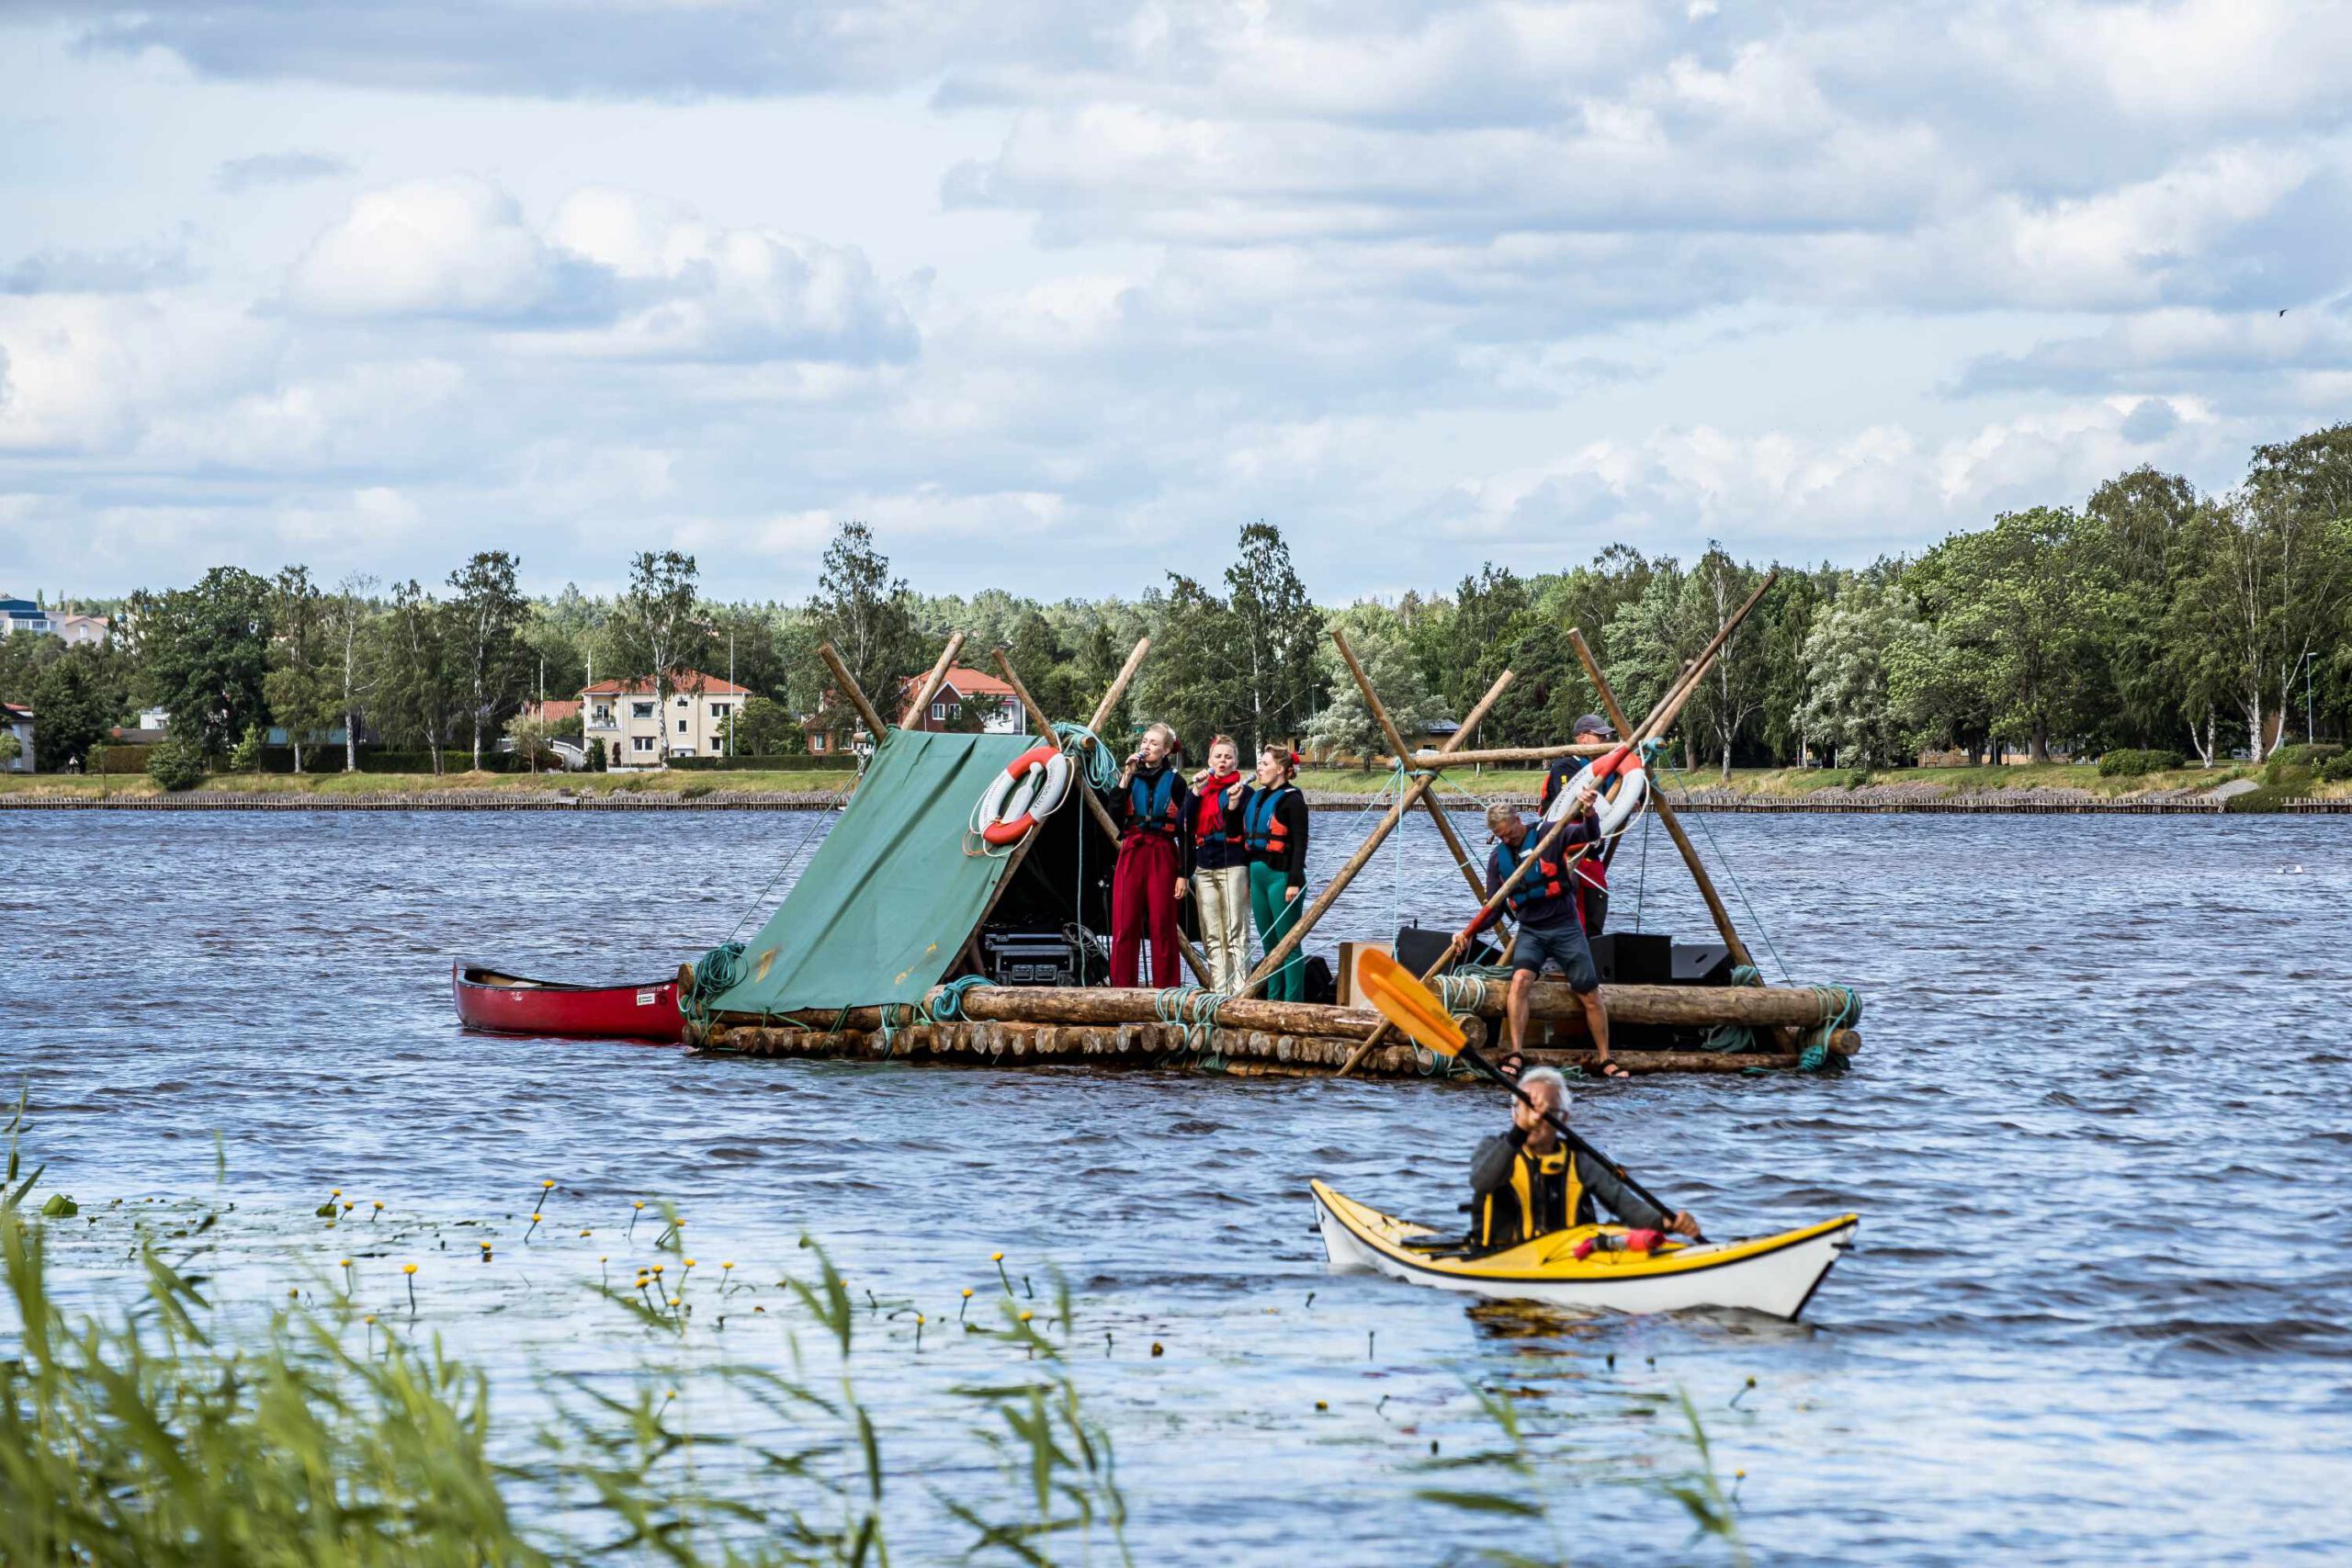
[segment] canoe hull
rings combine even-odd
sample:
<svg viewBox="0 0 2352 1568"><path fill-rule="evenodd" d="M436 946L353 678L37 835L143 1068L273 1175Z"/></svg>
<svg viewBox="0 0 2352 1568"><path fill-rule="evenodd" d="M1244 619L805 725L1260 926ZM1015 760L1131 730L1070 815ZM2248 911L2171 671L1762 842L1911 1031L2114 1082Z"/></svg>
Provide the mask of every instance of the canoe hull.
<svg viewBox="0 0 2352 1568"><path fill-rule="evenodd" d="M635 985L592 987L536 980L462 961L452 964L452 991L459 1021L466 1029L503 1034L564 1038L634 1040L674 1043L685 1039L674 977Z"/></svg>
<svg viewBox="0 0 2352 1568"><path fill-rule="evenodd" d="M1781 1235L1736 1242L1680 1247L1648 1258L1622 1253L1597 1253L1581 1264L1568 1256L1577 1239L1593 1232L1622 1233L1623 1227L1589 1227L1544 1237L1509 1251L1474 1259L1435 1258L1403 1246L1408 1240L1435 1237L1437 1232L1371 1210L1317 1181L1312 1184L1318 1223L1331 1267L1337 1271L1363 1271L1490 1299L1532 1301L1566 1309L1654 1313L1708 1308L1739 1308L1794 1321L1852 1239L1860 1221L1851 1214Z"/></svg>

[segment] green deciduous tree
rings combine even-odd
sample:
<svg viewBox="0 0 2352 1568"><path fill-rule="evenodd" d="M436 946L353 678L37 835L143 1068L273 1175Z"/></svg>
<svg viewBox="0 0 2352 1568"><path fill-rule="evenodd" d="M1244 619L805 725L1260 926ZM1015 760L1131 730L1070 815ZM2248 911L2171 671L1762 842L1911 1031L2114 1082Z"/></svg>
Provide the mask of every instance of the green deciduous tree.
<svg viewBox="0 0 2352 1568"><path fill-rule="evenodd" d="M447 745L451 686L447 618L442 605L414 579L395 585L383 638L384 652L379 707L389 729L404 741L431 750L435 773L443 772L442 750Z"/></svg>
<svg viewBox="0 0 2352 1568"><path fill-rule="evenodd" d="M1226 572L1230 611L1240 643L1237 661L1247 705L1246 735L1252 749L1289 739L1302 730L1318 706L1324 688L1321 670L1322 615L1307 596L1279 529L1261 520L1240 530L1238 559Z"/></svg>
<svg viewBox="0 0 2352 1568"><path fill-rule="evenodd" d="M673 550L639 553L632 560L629 585L616 603L608 628L608 647L622 668L630 675L653 682L657 713L669 724L670 698L684 671L701 668L707 645L707 626L697 617L697 565L694 557ZM668 749L666 742L656 755L666 759Z"/></svg>
<svg viewBox="0 0 2352 1568"><path fill-rule="evenodd" d="M722 722L721 734L730 755L755 756L801 755L808 750L806 736L797 719L786 707L768 698L753 695Z"/></svg>
<svg viewBox="0 0 2352 1568"><path fill-rule="evenodd" d="M529 618L529 604L517 588L515 558L505 551L480 551L447 578L452 595L447 605L450 660L460 709L469 731L471 767L481 769L485 734L495 736L505 716L517 709L526 688L526 654L520 636Z"/></svg>
<svg viewBox="0 0 2352 1568"><path fill-rule="evenodd" d="M889 559L876 549L870 528L861 521L842 523L824 555L818 591L810 605L821 630L861 689L891 718L903 682L923 667L913 615L913 600L903 579L892 578ZM844 702L828 714L837 732L845 733L856 724L856 713Z"/></svg>
<svg viewBox="0 0 2352 1568"><path fill-rule="evenodd" d="M1938 628L1969 666L1980 672L1997 732L2025 739L2032 761L2047 761L2052 736L2078 733L2096 715L2086 710L2085 694L2097 676L2112 613L2114 579L2100 557L2098 536L2068 508L2041 507L2002 515L1983 533L1953 536L1928 553L1907 576L1931 607Z"/></svg>
<svg viewBox="0 0 2352 1568"><path fill-rule="evenodd" d="M287 730L295 773L302 773L306 749L312 732L330 724L336 701L326 598L301 565L284 568L271 586L270 613L272 630L268 671L263 682L272 713Z"/></svg>
<svg viewBox="0 0 2352 1568"><path fill-rule="evenodd" d="M175 736L197 747L208 757L221 754L250 725L268 719L265 685L268 663L271 587L266 580L238 568L218 567L188 589L133 594L130 609L145 689L168 711Z"/></svg>
<svg viewBox="0 0 2352 1568"><path fill-rule="evenodd" d="M1347 607L1330 617L1329 626L1343 634L1408 749L1422 745L1430 724L1447 716L1447 704L1427 685L1403 623L1396 612L1377 604L1366 603ZM1306 732L1307 741L1321 751L1356 756L1368 770L1372 758L1389 750L1385 736L1338 649L1327 634L1323 651L1324 679L1331 695Z"/></svg>
<svg viewBox="0 0 2352 1568"><path fill-rule="evenodd" d="M34 684L31 701L36 716L34 767L42 772L58 772L77 764L86 765L95 750L122 716L126 705L126 675L121 660L108 649L86 646L61 649L42 665Z"/></svg>

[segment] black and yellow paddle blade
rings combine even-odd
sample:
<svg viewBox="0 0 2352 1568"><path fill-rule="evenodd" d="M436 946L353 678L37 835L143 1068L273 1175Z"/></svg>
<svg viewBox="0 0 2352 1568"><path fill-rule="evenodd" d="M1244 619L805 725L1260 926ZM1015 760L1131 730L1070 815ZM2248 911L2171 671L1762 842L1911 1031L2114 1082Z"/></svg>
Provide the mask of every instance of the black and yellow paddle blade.
<svg viewBox="0 0 2352 1568"><path fill-rule="evenodd" d="M1384 1017L1418 1043L1444 1058L1453 1058L1467 1043L1464 1031L1433 992L1420 980L1386 953L1374 949L1363 953L1357 973L1360 985Z"/></svg>

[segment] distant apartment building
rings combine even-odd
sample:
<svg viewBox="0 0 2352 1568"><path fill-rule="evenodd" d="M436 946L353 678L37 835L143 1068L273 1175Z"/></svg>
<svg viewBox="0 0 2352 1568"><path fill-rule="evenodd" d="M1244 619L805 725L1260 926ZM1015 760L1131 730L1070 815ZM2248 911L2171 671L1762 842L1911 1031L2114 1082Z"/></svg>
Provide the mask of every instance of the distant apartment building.
<svg viewBox="0 0 2352 1568"><path fill-rule="evenodd" d="M684 671L673 679L670 697L662 699L652 680L595 682L580 693L583 747L603 739L609 766L623 767L663 766L670 757L724 755L724 724L730 716L739 712L751 694L727 681L697 671Z"/></svg>
<svg viewBox="0 0 2352 1568"><path fill-rule="evenodd" d="M110 621L106 617L48 609L34 602L0 593L0 635L25 633L58 636L70 645L102 644L110 637Z"/></svg>

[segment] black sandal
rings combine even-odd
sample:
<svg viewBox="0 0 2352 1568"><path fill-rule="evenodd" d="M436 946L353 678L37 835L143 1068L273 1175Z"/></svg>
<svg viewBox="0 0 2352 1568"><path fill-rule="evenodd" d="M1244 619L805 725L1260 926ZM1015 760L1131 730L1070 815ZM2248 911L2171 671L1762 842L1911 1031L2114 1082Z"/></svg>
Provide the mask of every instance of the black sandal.
<svg viewBox="0 0 2352 1568"><path fill-rule="evenodd" d="M1623 1066L1612 1058L1600 1060L1595 1065L1595 1070L1601 1078L1611 1080L1628 1080L1634 1076Z"/></svg>
<svg viewBox="0 0 2352 1568"><path fill-rule="evenodd" d="M1496 1071L1507 1082L1517 1082L1524 1070L1524 1058L1521 1051L1510 1050L1497 1064Z"/></svg>

